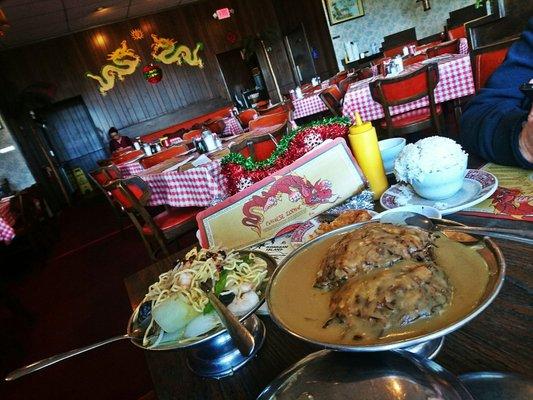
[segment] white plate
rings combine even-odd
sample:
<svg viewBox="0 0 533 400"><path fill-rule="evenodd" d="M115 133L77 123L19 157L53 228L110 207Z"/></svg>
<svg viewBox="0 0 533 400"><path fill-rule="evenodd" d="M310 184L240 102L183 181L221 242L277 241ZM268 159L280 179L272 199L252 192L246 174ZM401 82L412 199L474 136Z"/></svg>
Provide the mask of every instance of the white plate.
<svg viewBox="0 0 533 400"><path fill-rule="evenodd" d="M311 236L315 233L316 230L323 220L318 216L303 223L292 232L290 239L290 243L293 248L296 248L311 240ZM367 210L371 217L374 217L377 213L371 210Z"/></svg>
<svg viewBox="0 0 533 400"><path fill-rule="evenodd" d="M401 183L392 186L383 193L380 200L381 205L386 209L391 209L406 205L425 205L434 207L441 211L442 215L446 215L454 213L476 205L491 196L498 186L498 179L492 174L482 170L469 169L466 173L462 188L453 196L447 199L441 200L430 200L422 198L416 194L409 184ZM398 198L405 193L401 192L409 193L413 196L404 203L398 203Z"/></svg>

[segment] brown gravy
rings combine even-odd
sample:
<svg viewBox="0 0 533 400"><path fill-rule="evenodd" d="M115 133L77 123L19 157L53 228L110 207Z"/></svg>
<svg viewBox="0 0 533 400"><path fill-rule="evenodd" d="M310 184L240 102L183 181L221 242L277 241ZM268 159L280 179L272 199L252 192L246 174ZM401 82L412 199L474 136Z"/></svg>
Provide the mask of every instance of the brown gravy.
<svg viewBox="0 0 533 400"><path fill-rule="evenodd" d="M322 291L313 287L320 264L329 247L346 233L333 236L298 254L286 264L273 283L271 290L270 305L278 319L292 331L304 337L324 343L357 345L380 344L417 337L442 328L460 319L476 307L482 296L489 280L489 269L483 257L475 250L442 236L437 238L435 244L436 263L445 271L451 284L454 288L451 303L441 314L419 320L411 324L387 331L386 335L377 340L367 339L354 341L350 338L343 338L343 325L335 325L323 328L324 323L330 318L329 305L332 293Z"/></svg>

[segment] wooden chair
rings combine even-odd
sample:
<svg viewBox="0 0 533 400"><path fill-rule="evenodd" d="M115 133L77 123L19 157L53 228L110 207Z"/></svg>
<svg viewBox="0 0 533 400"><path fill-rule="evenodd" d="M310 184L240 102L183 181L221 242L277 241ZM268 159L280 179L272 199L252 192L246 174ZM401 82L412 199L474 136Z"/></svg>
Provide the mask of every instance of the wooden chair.
<svg viewBox="0 0 533 400"><path fill-rule="evenodd" d="M266 128L282 124L287 124L290 118L290 113L286 112L280 112L278 113L261 116L251 121L250 121L249 125L250 131L260 128Z"/></svg>
<svg viewBox="0 0 533 400"><path fill-rule="evenodd" d="M283 112L291 112L291 103L289 102L280 102L268 108L263 110L259 110L260 117L261 116L266 115L277 114Z"/></svg>
<svg viewBox="0 0 533 400"><path fill-rule="evenodd" d="M404 68L406 66L421 62L427 59L427 58L426 54L422 53L422 54L415 55L408 58L403 61Z"/></svg>
<svg viewBox="0 0 533 400"><path fill-rule="evenodd" d="M234 153L240 153L246 157L250 157L256 161L262 161L268 159L277 146L279 139L286 133L288 122L286 125L279 128L275 131L266 134L253 136L242 141L230 147L230 151Z"/></svg>
<svg viewBox="0 0 533 400"><path fill-rule="evenodd" d="M447 32L447 36L449 40L454 40L467 37L466 29L463 23L461 25L453 27L448 28Z"/></svg>
<svg viewBox="0 0 533 400"><path fill-rule="evenodd" d="M432 58L444 54L459 54L459 47L460 43L458 38L454 40L442 43L434 47L427 49L426 54L428 58Z"/></svg>
<svg viewBox="0 0 533 400"><path fill-rule="evenodd" d="M152 259L156 259L157 253L161 250L166 257L170 255L167 245L178 237L187 232L196 229L196 215L200 210L197 208L169 208L165 211L154 216L151 216L146 207L150 197L150 191L148 186L138 175L127 179L113 181L107 187L112 196L122 207L126 211L132 222L138 231L149 254Z"/></svg>
<svg viewBox="0 0 533 400"><path fill-rule="evenodd" d="M92 182L95 187L100 190L106 199L109 203L114 214L116 218L121 230L122 230L123 226L122 213L122 209L120 205L114 200L110 192L106 188L112 181L123 178L120 170L114 165L112 164L107 166L98 168L98 169L89 172L89 178Z"/></svg>
<svg viewBox="0 0 533 400"><path fill-rule="evenodd" d="M258 112L254 109L250 108L250 109L243 110L238 116L238 119L244 129L248 128L249 124L250 121L258 117L259 116Z"/></svg>
<svg viewBox="0 0 533 400"><path fill-rule="evenodd" d="M172 146L167 149L155 154L151 156L145 157L140 160L140 164L146 169L151 167L171 158L175 157L188 151L189 149L184 143L180 145Z"/></svg>
<svg viewBox="0 0 533 400"><path fill-rule="evenodd" d="M513 39L488 46L486 46L476 49L471 52L471 60L474 78L475 90L478 91L483 87L484 87L487 81L495 70L502 64L506 57L510 46L519 38L513 38Z"/></svg>
<svg viewBox="0 0 533 400"><path fill-rule="evenodd" d="M192 140L196 138L201 137L202 133L203 132L199 129L194 129L193 130L189 130L189 131L184 133L182 138L183 138L184 141Z"/></svg>
<svg viewBox="0 0 533 400"><path fill-rule="evenodd" d="M218 118L220 119L206 121L204 124L210 131L215 133L219 135L223 133L226 126L225 122L222 118Z"/></svg>
<svg viewBox="0 0 533 400"><path fill-rule="evenodd" d="M339 89L336 85L332 85L322 91L319 96L331 113L335 116L342 116L342 103L343 95Z"/></svg>
<svg viewBox="0 0 533 400"><path fill-rule="evenodd" d="M348 89L351 84L360 80L361 80L360 76L358 72L357 72L350 76L344 79L338 84L338 88L341 93L342 96L344 97Z"/></svg>
<svg viewBox="0 0 533 400"><path fill-rule="evenodd" d="M441 124L439 119L442 115L442 110L440 106L435 103L434 91L439 81L439 76L437 64L428 64L408 74L394 78L380 79L370 83L370 89L372 97L375 101L381 104L384 110L385 118L381 123L381 127L387 130L389 136L410 134L428 128L433 127L440 136L441 130ZM429 102L429 107L424 107L393 116L391 116L390 107L408 103L428 96Z"/></svg>

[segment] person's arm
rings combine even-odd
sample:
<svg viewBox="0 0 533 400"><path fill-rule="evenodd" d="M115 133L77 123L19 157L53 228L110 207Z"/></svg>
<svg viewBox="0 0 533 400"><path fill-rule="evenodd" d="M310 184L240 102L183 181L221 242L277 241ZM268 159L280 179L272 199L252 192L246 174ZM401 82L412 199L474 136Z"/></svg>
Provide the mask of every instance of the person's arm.
<svg viewBox="0 0 533 400"><path fill-rule="evenodd" d="M127 136L123 136L123 147L124 147L128 146L133 147L133 143L131 139Z"/></svg>
<svg viewBox="0 0 533 400"><path fill-rule="evenodd" d="M119 147L119 143L116 140L112 139L111 139L109 143L110 151L112 153L116 151Z"/></svg>
<svg viewBox="0 0 533 400"><path fill-rule="evenodd" d="M533 165L528 159L523 151L525 137L522 133L529 111L529 107L525 108L526 96L518 90L521 83L528 82L533 76L533 66L531 62L533 58L533 18L531 18L520 40L512 46L504 63L496 70L487 83L486 87L481 89L465 110L461 123L461 142L467 151L477 154L487 160L506 165L516 165L531 169Z"/></svg>

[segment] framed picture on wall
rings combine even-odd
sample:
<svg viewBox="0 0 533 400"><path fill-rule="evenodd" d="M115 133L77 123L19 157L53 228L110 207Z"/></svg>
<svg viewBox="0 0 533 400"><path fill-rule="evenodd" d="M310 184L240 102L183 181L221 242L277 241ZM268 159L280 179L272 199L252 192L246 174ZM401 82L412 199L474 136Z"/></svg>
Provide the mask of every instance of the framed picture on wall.
<svg viewBox="0 0 533 400"><path fill-rule="evenodd" d="M329 19L330 25L334 25L340 23L360 17L364 15L363 0L323 0L327 13Z"/></svg>

